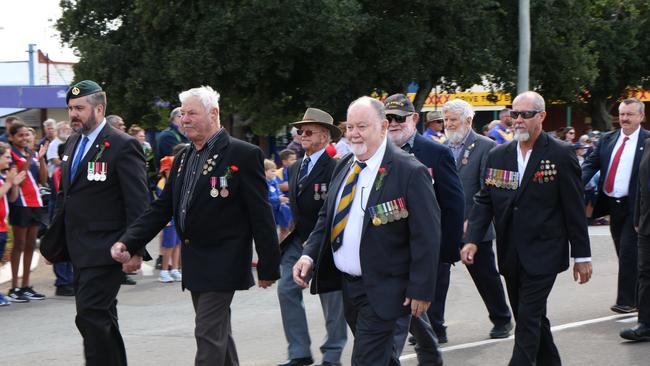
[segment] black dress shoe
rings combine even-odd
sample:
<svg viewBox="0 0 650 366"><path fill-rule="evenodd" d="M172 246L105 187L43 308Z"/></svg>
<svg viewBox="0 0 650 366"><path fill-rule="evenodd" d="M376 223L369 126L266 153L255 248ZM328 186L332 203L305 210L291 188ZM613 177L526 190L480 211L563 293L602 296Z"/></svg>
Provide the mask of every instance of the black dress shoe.
<svg viewBox="0 0 650 366"><path fill-rule="evenodd" d="M56 296L75 296L75 292L73 286L69 285L63 285L57 287L55 293Z"/></svg>
<svg viewBox="0 0 650 366"><path fill-rule="evenodd" d="M443 344L448 343L448 340L446 332L442 333L442 331L440 334L436 333L437 339L438 337L438 342L439 344Z"/></svg>
<svg viewBox="0 0 650 366"><path fill-rule="evenodd" d="M514 328L511 322L508 322L508 323L500 325L495 325L491 330L489 334L491 339L497 339L506 338L510 335L510 331Z"/></svg>
<svg viewBox="0 0 650 366"><path fill-rule="evenodd" d="M332 362L324 361L320 364L314 366L341 366L343 365L339 362Z"/></svg>
<svg viewBox="0 0 650 366"><path fill-rule="evenodd" d="M625 339L629 340L638 341L650 341L650 326L645 323L639 323L634 327L625 329L620 332L620 336Z"/></svg>
<svg viewBox="0 0 650 366"><path fill-rule="evenodd" d="M411 345L416 345L417 343L416 337L414 336L409 336L408 339L408 343Z"/></svg>
<svg viewBox="0 0 650 366"><path fill-rule="evenodd" d="M305 366L310 365L314 363L314 361L312 357L307 357L303 358L299 358L293 359L288 360L283 363L278 364L278 366Z"/></svg>
<svg viewBox="0 0 650 366"><path fill-rule="evenodd" d="M638 311L638 310L635 306L621 305L616 304L610 307L610 309L614 312L624 314L633 313Z"/></svg>
<svg viewBox="0 0 650 366"><path fill-rule="evenodd" d="M138 283L127 275L124 275L121 282L122 285L135 285Z"/></svg>

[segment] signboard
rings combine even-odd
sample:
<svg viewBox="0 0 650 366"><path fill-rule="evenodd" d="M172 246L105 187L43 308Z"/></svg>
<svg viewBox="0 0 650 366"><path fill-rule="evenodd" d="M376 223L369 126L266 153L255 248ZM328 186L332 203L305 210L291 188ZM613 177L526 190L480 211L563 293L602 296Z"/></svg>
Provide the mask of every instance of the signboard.
<svg viewBox="0 0 650 366"><path fill-rule="evenodd" d="M62 85L57 86L0 86L0 108L66 108L65 98L68 86Z"/></svg>
<svg viewBox="0 0 650 366"><path fill-rule="evenodd" d="M488 92L477 92L439 93L432 91L427 97L424 103L423 110L424 108L436 110L440 108L448 101L455 99L461 99L467 102L474 107L494 107L499 106L504 107L512 104L512 99L509 93L498 92L494 93ZM412 101L415 97L415 93L409 93L408 96Z"/></svg>

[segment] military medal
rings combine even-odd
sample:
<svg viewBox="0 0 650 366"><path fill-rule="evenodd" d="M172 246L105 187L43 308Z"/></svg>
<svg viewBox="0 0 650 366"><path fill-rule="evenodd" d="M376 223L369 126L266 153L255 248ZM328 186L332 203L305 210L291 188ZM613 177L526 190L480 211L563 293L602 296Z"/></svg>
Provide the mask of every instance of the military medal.
<svg viewBox="0 0 650 366"><path fill-rule="evenodd" d="M321 199L325 200L327 196L327 183L322 183L320 189L321 187Z"/></svg>
<svg viewBox="0 0 650 366"><path fill-rule="evenodd" d="M224 176L223 176L218 179L220 180L221 192L220 190L221 197L225 198L229 196L229 192L227 188L228 187L227 178Z"/></svg>
<svg viewBox="0 0 650 366"><path fill-rule="evenodd" d="M377 215L376 210L375 208L371 207L370 208L370 212L372 219L373 220L371 220L374 226L378 226L381 225L381 221Z"/></svg>
<svg viewBox="0 0 650 366"><path fill-rule="evenodd" d="M403 197L401 198L399 198L398 201L400 205L401 209L401 211L400 215L402 219L404 219L408 218L409 213L406 207L405 201Z"/></svg>
<svg viewBox="0 0 650 366"><path fill-rule="evenodd" d="M320 200L321 195L320 195L319 191L320 187L320 184L316 183L314 185L314 197L313 195L314 200Z"/></svg>
<svg viewBox="0 0 650 366"><path fill-rule="evenodd" d="M468 163L468 159L464 157L461 161L462 165L467 165Z"/></svg>
<svg viewBox="0 0 650 366"><path fill-rule="evenodd" d="M211 197L216 198L219 196L219 192L217 188L216 187L217 177L213 176L209 178L211 179L210 180L211 188L210 193Z"/></svg>
<svg viewBox="0 0 650 366"><path fill-rule="evenodd" d="M103 163L100 163L101 170L100 175L100 181L106 181L107 177L107 163L105 162L101 162Z"/></svg>
<svg viewBox="0 0 650 366"><path fill-rule="evenodd" d="M396 200L392 200L390 204L392 206L393 210L393 216L395 221L397 221L401 220L401 216L400 212L399 207Z"/></svg>
<svg viewBox="0 0 650 366"><path fill-rule="evenodd" d="M394 221L394 217L392 213L392 209L390 207L388 203L383 203L384 208L386 215L387 222L392 222Z"/></svg>
<svg viewBox="0 0 650 366"><path fill-rule="evenodd" d="M89 161L87 168L87 180L90 181L94 181L94 164L96 163L90 162Z"/></svg>
<svg viewBox="0 0 650 366"><path fill-rule="evenodd" d="M379 212L379 217L381 224L386 224L388 221L388 219L385 213L383 205L378 205L377 208Z"/></svg>

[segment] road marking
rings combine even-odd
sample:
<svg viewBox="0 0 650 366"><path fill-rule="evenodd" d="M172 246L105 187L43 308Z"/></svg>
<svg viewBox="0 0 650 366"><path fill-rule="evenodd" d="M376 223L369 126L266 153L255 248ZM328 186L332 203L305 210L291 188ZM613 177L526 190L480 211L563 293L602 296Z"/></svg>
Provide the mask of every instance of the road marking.
<svg viewBox="0 0 650 366"><path fill-rule="evenodd" d="M560 325L551 327L552 332L568 329L601 322L620 319L619 322L625 322L629 321L628 317L633 320L636 320L636 315L632 314L619 314L615 315L609 316L570 323ZM504 342L515 338L513 334L507 338L499 339L491 339L467 343L440 348L440 352L447 352L462 349L472 348L499 342ZM406 354L400 357L400 360L416 359L417 355L414 353Z"/></svg>

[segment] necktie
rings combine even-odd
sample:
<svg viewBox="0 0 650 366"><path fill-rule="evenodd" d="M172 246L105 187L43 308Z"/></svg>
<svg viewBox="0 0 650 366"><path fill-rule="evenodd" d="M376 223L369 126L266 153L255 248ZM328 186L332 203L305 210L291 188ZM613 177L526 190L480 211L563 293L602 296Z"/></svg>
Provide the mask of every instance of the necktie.
<svg viewBox="0 0 650 366"><path fill-rule="evenodd" d="M407 143L401 147L404 152L405 150L405 152L410 154L411 152L412 154L412 149L409 143Z"/></svg>
<svg viewBox="0 0 650 366"><path fill-rule="evenodd" d="M74 179L79 164L82 159L85 149L86 146L89 141L88 137L84 136L81 143L80 147L76 155L75 155L71 170L70 180L72 181Z"/></svg>
<svg viewBox="0 0 650 366"><path fill-rule="evenodd" d="M606 179L605 184L605 192L610 193L613 191L615 178L617 170L620 160L622 154L626 143L629 139L629 137L625 136L623 142L619 147L614 156L611 167Z"/></svg>
<svg viewBox="0 0 650 366"><path fill-rule="evenodd" d="M308 173L308 167L311 160L308 156L304 158L301 168L299 172L298 182L299 184L303 182L303 180L307 177Z"/></svg>
<svg viewBox="0 0 650 366"><path fill-rule="evenodd" d="M333 250L335 252L341 247L343 238L343 232L345 227L352 202L354 198L356 185L358 178L360 172L366 167L367 163L356 162L351 173L347 179L334 218L332 231L330 236Z"/></svg>

